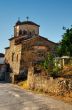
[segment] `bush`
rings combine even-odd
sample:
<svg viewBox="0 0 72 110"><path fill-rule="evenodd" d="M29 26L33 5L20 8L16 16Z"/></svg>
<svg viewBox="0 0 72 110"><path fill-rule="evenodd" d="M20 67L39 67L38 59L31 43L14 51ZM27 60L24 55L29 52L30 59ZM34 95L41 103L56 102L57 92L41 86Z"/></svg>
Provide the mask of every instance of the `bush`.
<svg viewBox="0 0 72 110"><path fill-rule="evenodd" d="M48 53L44 61L44 62L41 63L41 67L44 68L45 72L46 70L47 75L54 77L52 78L59 77L61 73L61 69L59 68L58 63L55 67L55 62L52 54L50 53Z"/></svg>
<svg viewBox="0 0 72 110"><path fill-rule="evenodd" d="M61 73L60 71L62 70L57 66L56 65L53 69L52 73L50 75L54 78L59 77Z"/></svg>
<svg viewBox="0 0 72 110"><path fill-rule="evenodd" d="M46 57L44 62L43 65L44 69L48 72L46 73L51 73L53 69L54 63L52 54L48 53L47 57Z"/></svg>

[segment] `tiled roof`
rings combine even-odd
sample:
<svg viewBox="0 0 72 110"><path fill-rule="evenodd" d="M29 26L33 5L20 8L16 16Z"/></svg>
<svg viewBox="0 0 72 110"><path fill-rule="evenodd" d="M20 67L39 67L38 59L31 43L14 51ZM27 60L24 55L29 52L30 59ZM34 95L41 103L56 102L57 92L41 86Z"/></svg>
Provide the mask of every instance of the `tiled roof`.
<svg viewBox="0 0 72 110"><path fill-rule="evenodd" d="M39 27L41 26L31 21L26 21L20 22L22 21L17 21L16 23L16 27L18 25L28 24L33 25L35 25Z"/></svg>
<svg viewBox="0 0 72 110"><path fill-rule="evenodd" d="M4 54L2 53L0 53L0 57L4 57Z"/></svg>
<svg viewBox="0 0 72 110"><path fill-rule="evenodd" d="M36 46L41 46L46 45L44 46L53 47L50 45L58 45L58 43L53 42L44 37L40 36L31 37L27 36L26 37L22 36L24 37L17 37L15 40L15 44L17 45L23 42L25 42L29 40L36 39L41 39L37 42L33 44ZM43 41L43 42L42 43L42 41Z"/></svg>
<svg viewBox="0 0 72 110"><path fill-rule="evenodd" d="M13 40L14 38L15 37L11 37L10 39L9 37L9 40Z"/></svg>
<svg viewBox="0 0 72 110"><path fill-rule="evenodd" d="M54 42L42 36L38 36L50 42L58 45L59 43Z"/></svg>
<svg viewBox="0 0 72 110"><path fill-rule="evenodd" d="M30 39L31 38L33 38L27 35L26 36L18 37L15 38L15 44L17 44L22 43L20 42Z"/></svg>
<svg viewBox="0 0 72 110"><path fill-rule="evenodd" d="M9 49L11 47L7 47L4 49Z"/></svg>

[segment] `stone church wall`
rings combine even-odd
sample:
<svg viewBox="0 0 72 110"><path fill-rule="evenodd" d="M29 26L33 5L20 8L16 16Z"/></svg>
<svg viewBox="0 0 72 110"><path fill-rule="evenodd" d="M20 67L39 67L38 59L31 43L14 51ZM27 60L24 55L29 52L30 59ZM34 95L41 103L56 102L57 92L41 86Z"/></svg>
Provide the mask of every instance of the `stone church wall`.
<svg viewBox="0 0 72 110"><path fill-rule="evenodd" d="M34 39L27 40L26 42L23 42L22 47L21 59L21 63L19 64L21 64L20 68L21 70L25 67L29 67L31 62L34 62L39 60L43 60L46 53L47 53L48 49L48 47L44 46L36 46L36 49L34 45L34 44L39 41L41 41L36 38L32 38ZM42 40L42 42L43 42L43 41Z"/></svg>
<svg viewBox="0 0 72 110"><path fill-rule="evenodd" d="M11 42L10 48L6 50L5 57L5 61L10 64L10 67L13 73L18 74L19 74L20 65L21 53L21 45L17 45L17 46L12 43Z"/></svg>
<svg viewBox="0 0 72 110"><path fill-rule="evenodd" d="M25 24L25 25L16 26L15 29L15 36L18 36L19 34L19 30L23 31L24 30L28 32L28 31L33 33L33 31L35 35L36 33L38 36L39 32L39 27L34 25Z"/></svg>

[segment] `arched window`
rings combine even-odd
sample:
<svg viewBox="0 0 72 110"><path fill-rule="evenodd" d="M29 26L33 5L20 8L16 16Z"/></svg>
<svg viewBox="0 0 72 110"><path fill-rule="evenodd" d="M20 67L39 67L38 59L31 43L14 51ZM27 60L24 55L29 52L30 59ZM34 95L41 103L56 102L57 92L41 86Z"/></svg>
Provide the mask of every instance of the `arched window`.
<svg viewBox="0 0 72 110"><path fill-rule="evenodd" d="M12 61L14 61L14 57L15 53L12 53Z"/></svg>
<svg viewBox="0 0 72 110"><path fill-rule="evenodd" d="M17 55L17 63L18 61L18 53Z"/></svg>
<svg viewBox="0 0 72 110"><path fill-rule="evenodd" d="M35 31L33 29L32 34L33 35L35 35Z"/></svg>
<svg viewBox="0 0 72 110"><path fill-rule="evenodd" d="M27 31L25 30L23 30L23 35L27 35Z"/></svg>
<svg viewBox="0 0 72 110"><path fill-rule="evenodd" d="M29 35L31 36L32 34L30 31Z"/></svg>
<svg viewBox="0 0 72 110"><path fill-rule="evenodd" d="M19 33L19 35L22 35L22 30L20 30Z"/></svg>

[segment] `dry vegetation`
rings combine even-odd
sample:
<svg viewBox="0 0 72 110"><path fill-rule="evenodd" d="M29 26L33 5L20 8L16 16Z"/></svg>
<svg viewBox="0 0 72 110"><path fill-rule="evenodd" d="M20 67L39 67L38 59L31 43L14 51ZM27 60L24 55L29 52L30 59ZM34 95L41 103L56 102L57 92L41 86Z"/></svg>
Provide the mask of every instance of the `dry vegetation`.
<svg viewBox="0 0 72 110"><path fill-rule="evenodd" d="M49 95L56 98L64 101L72 104L72 91L68 92L69 91L66 92L62 95L58 95L58 96L55 94L48 93L44 93L44 92L39 90L33 89L33 92L38 93L42 94L40 93L47 95ZM71 75L72 77L72 66L65 66L62 71L63 75L63 78L65 75L66 77L67 75L66 79L68 77L68 78L68 79L72 79ZM27 80L19 83L18 84L19 86L24 89L28 90L29 88L27 82ZM68 76L71 76L69 77Z"/></svg>
<svg viewBox="0 0 72 110"><path fill-rule="evenodd" d="M62 71L63 75L66 75L64 76L68 75L72 76L72 65L68 65L64 67Z"/></svg>
<svg viewBox="0 0 72 110"><path fill-rule="evenodd" d="M23 82L18 83L19 86L24 89L28 89L28 87L27 80L25 81L21 81Z"/></svg>

